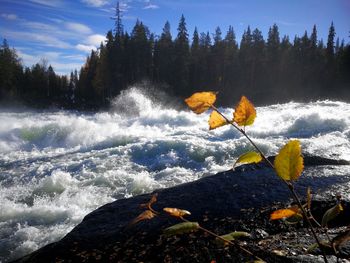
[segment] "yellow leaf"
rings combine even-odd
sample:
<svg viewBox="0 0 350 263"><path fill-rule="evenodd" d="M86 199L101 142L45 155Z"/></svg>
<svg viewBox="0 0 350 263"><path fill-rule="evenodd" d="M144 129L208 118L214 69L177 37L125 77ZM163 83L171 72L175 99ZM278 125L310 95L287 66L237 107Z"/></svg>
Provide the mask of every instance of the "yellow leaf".
<svg viewBox="0 0 350 263"><path fill-rule="evenodd" d="M191 110L198 114L205 112L211 105L213 105L216 100L216 92L197 92L199 93L195 93L190 97L186 99L185 100L186 104L191 108Z"/></svg>
<svg viewBox="0 0 350 263"><path fill-rule="evenodd" d="M164 211L168 213L172 216L177 217L182 217L186 215L190 215L191 214L190 212L186 210L182 210L177 208L163 208Z"/></svg>
<svg viewBox="0 0 350 263"><path fill-rule="evenodd" d="M297 214L299 209L297 208L299 207L289 207L291 208L284 209L280 209L273 212L270 216L270 220L276 220L284 218L287 218Z"/></svg>
<svg viewBox="0 0 350 263"><path fill-rule="evenodd" d="M322 219L322 224L321 222L322 227L326 227L329 221L330 221L334 219L344 210L341 204L340 203L331 208L326 211Z"/></svg>
<svg viewBox="0 0 350 263"><path fill-rule="evenodd" d="M229 123L218 113L218 112L214 110L211 114L208 122L209 124L210 130L223 126Z"/></svg>
<svg viewBox="0 0 350 263"><path fill-rule="evenodd" d="M133 220L130 224L131 225L132 225L144 220L149 220L156 216L156 214L155 214L151 211L150 210L146 210Z"/></svg>
<svg viewBox="0 0 350 263"><path fill-rule="evenodd" d="M276 157L274 161L274 166L278 176L287 181L292 180L297 180L302 172L304 167L303 163L303 159L301 155L301 151L300 142L297 140L291 140L282 148Z"/></svg>
<svg viewBox="0 0 350 263"><path fill-rule="evenodd" d="M258 153L253 151L252 152L248 152L244 154L240 155L236 162L237 163L257 163L261 161L262 160L262 156Z"/></svg>
<svg viewBox="0 0 350 263"><path fill-rule="evenodd" d="M235 109L234 116L234 120L237 124L241 126L245 126L252 125L254 122L256 115L256 111L254 105L244 96L242 96L240 101L236 107Z"/></svg>

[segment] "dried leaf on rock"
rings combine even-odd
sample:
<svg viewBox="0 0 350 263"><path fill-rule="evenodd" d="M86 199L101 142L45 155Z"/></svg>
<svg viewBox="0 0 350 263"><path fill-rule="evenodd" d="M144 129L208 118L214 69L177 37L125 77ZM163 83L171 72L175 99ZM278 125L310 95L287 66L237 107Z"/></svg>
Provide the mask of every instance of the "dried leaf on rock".
<svg viewBox="0 0 350 263"><path fill-rule="evenodd" d="M189 211L176 208L164 208L163 210L172 216L177 217L182 217L186 215L190 215L191 213Z"/></svg>

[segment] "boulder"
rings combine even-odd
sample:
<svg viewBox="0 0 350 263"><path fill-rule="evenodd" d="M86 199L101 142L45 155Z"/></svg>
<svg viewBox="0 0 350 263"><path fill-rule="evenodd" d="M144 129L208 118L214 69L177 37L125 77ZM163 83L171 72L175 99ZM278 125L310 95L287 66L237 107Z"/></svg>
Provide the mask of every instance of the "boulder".
<svg viewBox="0 0 350 263"><path fill-rule="evenodd" d="M239 241L241 245L268 262L324 262L320 256L304 255L305 249L314 242L312 237L302 225L289 226L280 221L269 221L269 214L275 209L287 206L292 202L289 190L270 168L263 164L256 165L244 165L228 171L170 188L157 190L153 193L141 195L126 199L121 199L103 206L87 215L82 222L78 225L60 241L50 244L16 261L17 262L182 262L246 262L253 258L236 246L219 246L214 238L203 231L167 237L162 234L164 229L180 221L162 213L151 220L142 221L134 225L129 223L144 210L139 204L147 203L154 193L158 194L157 201L152 207L160 213L164 207L175 207L190 211L192 215L185 217L189 220L196 222L220 235L235 231L244 231L249 233L250 237ZM325 211L334 205L337 200L328 194L338 185L349 187L350 175L337 175L337 165L346 163L318 157L305 157L305 164L313 166L307 167L295 187L299 195L304 197L308 186L315 192L321 193L313 203L314 216L320 219ZM349 200L344 200L345 211L330 225L343 232L345 226L350 224L350 211ZM326 165L330 169L334 169L334 175L327 174L319 165ZM333 255L329 260L337 260ZM298 239L302 245L298 246Z"/></svg>

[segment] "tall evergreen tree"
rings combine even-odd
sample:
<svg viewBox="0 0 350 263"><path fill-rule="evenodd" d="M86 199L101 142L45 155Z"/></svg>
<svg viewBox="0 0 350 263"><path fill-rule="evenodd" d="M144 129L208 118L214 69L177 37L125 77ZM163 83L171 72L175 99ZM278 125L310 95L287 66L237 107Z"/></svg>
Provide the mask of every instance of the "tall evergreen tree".
<svg viewBox="0 0 350 263"><path fill-rule="evenodd" d="M200 50L199 35L197 27L195 27L193 34L191 48L190 52L191 56L190 56L189 77L189 87L196 87L200 86L200 77L201 79L200 72Z"/></svg>
<svg viewBox="0 0 350 263"><path fill-rule="evenodd" d="M174 46L172 40L171 30L170 23L167 21L164 26L162 33L159 40L156 45L155 62L155 66L157 69L158 74L157 80L163 83L172 83L172 71L174 55Z"/></svg>
<svg viewBox="0 0 350 263"><path fill-rule="evenodd" d="M177 31L178 31L177 36L175 40L175 48L174 52L175 56L174 63L174 78L175 80L173 84L175 90L175 94L182 96L188 95L188 91L189 69L189 45L188 34L184 15L182 15L179 23Z"/></svg>
<svg viewBox="0 0 350 263"><path fill-rule="evenodd" d="M115 37L116 39L120 39L123 35L124 31L123 33L122 15L122 13L119 0L116 5L115 12L115 16L111 18L114 20L115 20L115 29L114 27Z"/></svg>
<svg viewBox="0 0 350 263"><path fill-rule="evenodd" d="M0 100L6 98L14 98L18 95L18 88L23 69L19 59L15 50L10 48L5 38L2 45L0 49Z"/></svg>
<svg viewBox="0 0 350 263"><path fill-rule="evenodd" d="M334 44L335 34L335 30L333 22L332 21L330 28L329 27L329 32L327 41L327 45L326 49L327 53L327 57L329 60L333 59L334 53Z"/></svg>

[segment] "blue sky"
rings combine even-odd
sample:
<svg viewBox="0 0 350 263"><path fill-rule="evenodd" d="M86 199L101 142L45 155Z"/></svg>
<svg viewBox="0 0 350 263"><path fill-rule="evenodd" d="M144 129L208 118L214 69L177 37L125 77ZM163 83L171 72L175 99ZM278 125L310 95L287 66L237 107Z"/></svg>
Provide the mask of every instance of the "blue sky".
<svg viewBox="0 0 350 263"><path fill-rule="evenodd" d="M350 40L350 0L215 0L120 0L123 11L123 23L126 30L130 32L137 19L143 21L153 33L160 34L166 20L170 22L172 28L173 38L176 34L176 30L181 13L185 15L190 38L196 25L200 32L214 32L216 26L220 26L223 33L227 31L229 25L233 25L238 41L249 24L253 28L259 28L263 33L265 38L270 26L275 22L279 27L281 36L287 34L292 40L296 34L302 36L305 30L310 32L313 25L317 24L318 36L326 41L330 24L333 20L338 38L344 39L347 44ZM0 38L6 38L11 46L17 50L24 64L28 66L36 63L41 59L45 59L53 66L55 71L60 74L67 74L73 69L80 69L91 49L95 49L104 38L107 31L113 28L114 21L109 18L114 15L115 0L0 0Z"/></svg>

